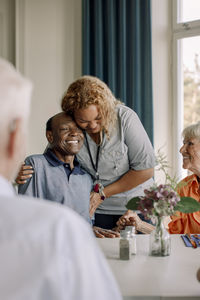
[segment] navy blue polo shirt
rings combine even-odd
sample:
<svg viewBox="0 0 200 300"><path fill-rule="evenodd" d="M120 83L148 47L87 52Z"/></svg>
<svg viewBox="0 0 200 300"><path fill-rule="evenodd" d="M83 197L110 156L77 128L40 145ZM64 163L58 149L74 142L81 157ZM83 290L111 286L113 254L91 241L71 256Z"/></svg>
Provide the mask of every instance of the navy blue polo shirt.
<svg viewBox="0 0 200 300"><path fill-rule="evenodd" d="M56 167L62 165L64 165L63 166L68 178L68 180L71 174L76 175L83 175L87 173L81 168L81 167L76 157L74 159L74 168L71 170L69 163L66 163L58 159L56 155L54 153L50 148L48 148L44 155L46 159L52 166Z"/></svg>

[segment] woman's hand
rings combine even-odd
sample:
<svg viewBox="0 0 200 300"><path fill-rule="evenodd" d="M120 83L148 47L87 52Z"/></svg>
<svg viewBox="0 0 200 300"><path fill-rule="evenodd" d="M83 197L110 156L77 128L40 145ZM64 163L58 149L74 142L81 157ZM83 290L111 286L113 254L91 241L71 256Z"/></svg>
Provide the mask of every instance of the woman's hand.
<svg viewBox="0 0 200 300"><path fill-rule="evenodd" d="M91 192L90 195L90 209L89 214L90 212L90 217L92 217L97 208L103 201L101 198L100 194L95 192Z"/></svg>
<svg viewBox="0 0 200 300"><path fill-rule="evenodd" d="M34 171L32 167L33 166L23 164L21 167L21 168L17 176L16 180L15 180L17 184L22 184L26 183L27 179L31 178L33 173L34 173Z"/></svg>
<svg viewBox="0 0 200 300"><path fill-rule="evenodd" d="M111 238L115 238L120 237L120 234L117 232L111 230L103 229L99 227L93 226L93 231L96 237L99 238L106 238L104 237Z"/></svg>
<svg viewBox="0 0 200 300"><path fill-rule="evenodd" d="M114 229L118 231L121 230L125 228L125 226L135 226L137 232L138 231L139 231L145 234L148 234L152 232L155 228L153 225L141 220L138 215L134 212L130 210L128 210L117 222L117 228Z"/></svg>
<svg viewBox="0 0 200 300"><path fill-rule="evenodd" d="M138 229L139 228L142 221L138 216L137 213L136 213L131 210L127 210L127 211L124 215L120 217L116 224L117 224L117 230L121 230L125 228L127 226L135 226L137 231Z"/></svg>

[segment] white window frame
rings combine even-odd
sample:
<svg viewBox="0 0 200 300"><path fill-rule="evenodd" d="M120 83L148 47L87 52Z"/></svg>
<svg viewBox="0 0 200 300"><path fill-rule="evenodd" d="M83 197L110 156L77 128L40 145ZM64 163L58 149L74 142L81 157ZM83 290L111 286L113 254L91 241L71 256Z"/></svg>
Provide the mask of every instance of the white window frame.
<svg viewBox="0 0 200 300"><path fill-rule="evenodd" d="M181 63L180 59L182 55L181 54L181 48L179 45L178 41L183 38L196 36L200 36L200 20L197 20L189 22L183 22L177 23L177 12L181 10L177 9L180 7L180 0L173 0L172 13L172 56L173 56L172 61L173 68L172 69L173 77L172 75L173 81L172 85L173 101L173 155L173 169L176 170L177 177L183 177L182 163L182 159L179 153L179 150L182 144L182 140L181 133L183 129L183 107L182 103L183 95L183 91L181 83L182 81Z"/></svg>

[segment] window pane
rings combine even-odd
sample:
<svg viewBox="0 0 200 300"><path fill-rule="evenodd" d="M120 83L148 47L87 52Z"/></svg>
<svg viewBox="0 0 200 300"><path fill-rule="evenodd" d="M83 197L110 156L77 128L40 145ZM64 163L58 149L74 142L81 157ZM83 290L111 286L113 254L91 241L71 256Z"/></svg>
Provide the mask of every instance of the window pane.
<svg viewBox="0 0 200 300"><path fill-rule="evenodd" d="M200 19L200 0L179 0L179 22L183 22L194 21Z"/></svg>
<svg viewBox="0 0 200 300"><path fill-rule="evenodd" d="M184 96L184 127L185 127L200 120L200 46L199 48L200 42L200 36L193 37L182 39L182 54L183 76L184 82L183 81L184 88L183 86Z"/></svg>

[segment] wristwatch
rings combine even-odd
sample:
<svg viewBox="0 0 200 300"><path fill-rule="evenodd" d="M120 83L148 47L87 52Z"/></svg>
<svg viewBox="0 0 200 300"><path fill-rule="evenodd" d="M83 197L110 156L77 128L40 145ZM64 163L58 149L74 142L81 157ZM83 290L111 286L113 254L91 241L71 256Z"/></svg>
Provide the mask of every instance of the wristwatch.
<svg viewBox="0 0 200 300"><path fill-rule="evenodd" d="M100 194L101 200L105 200L106 197L104 192L103 189L104 191L104 186L100 183L96 183L94 186L94 190L93 188L94 192L95 192Z"/></svg>

